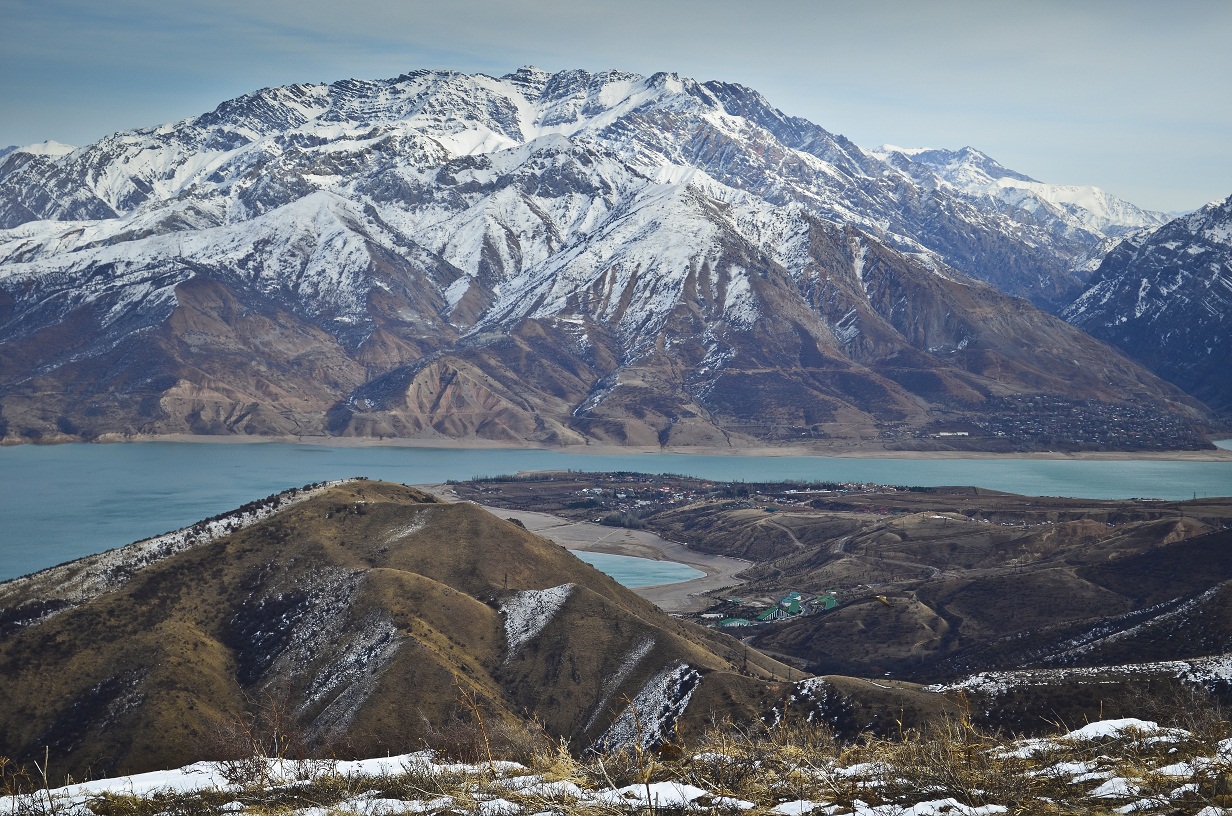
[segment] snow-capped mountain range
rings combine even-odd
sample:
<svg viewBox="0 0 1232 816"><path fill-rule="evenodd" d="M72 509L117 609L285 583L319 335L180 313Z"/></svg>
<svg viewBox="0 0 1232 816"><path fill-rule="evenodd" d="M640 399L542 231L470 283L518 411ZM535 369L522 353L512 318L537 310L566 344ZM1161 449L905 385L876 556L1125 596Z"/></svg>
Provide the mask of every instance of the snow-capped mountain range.
<svg viewBox="0 0 1232 816"><path fill-rule="evenodd" d="M1232 345L1228 342L1232 324L1232 196L1174 220L1154 230L1130 236L1107 255L1096 272L1090 286L1064 313L1066 319L1097 337L1121 348L1160 375L1222 411L1232 413Z"/></svg>
<svg viewBox="0 0 1232 816"><path fill-rule="evenodd" d="M728 442L748 421L815 435L828 423L851 427L920 419L934 405L975 405L989 396L1028 390L1165 405L1183 399L1049 317L1015 304L966 275L1042 304L1062 305L1080 284L1083 264L1103 241L1154 217L1123 204L1042 186L1015 187L1016 202L975 192L975 178L996 164L974 153L930 167L928 153L868 152L810 122L784 115L747 87L660 74L546 72L525 68L502 78L420 70L391 80L292 86L255 91L194 119L114 135L75 151L50 143L0 157L0 392L9 434L143 432L438 434L571 442L597 437L624 442ZM786 360L802 374L760 383ZM774 406L769 414L747 402L752 387Z"/></svg>
<svg viewBox="0 0 1232 816"><path fill-rule="evenodd" d="M80 150L51 141L19 149L0 172L0 226L11 227L34 220L94 220L133 216L187 197L211 200L217 223L237 223L315 191L333 192L351 200L391 203L398 191L373 187L371 178L397 163L402 181L413 187L442 182L432 171L462 156L503 159L485 163L489 175L532 165L534 156L583 144L607 162L639 176L634 187L701 184L741 191L780 207L795 205L832 221L870 229L898 248L927 253L973 277L992 280L1004 290L1045 302L1052 294L1047 276L1067 272L1054 256L1073 255L1104 239L1167 220L1092 188L1043 184L1004 168L978 151L907 150L888 146L869 152L804 120L786 116L749 88L716 82L700 83L665 73L648 78L618 72L549 74L528 68L499 79L451 73L417 72L386 82L348 81L267 89L225 103L207 115L155 128L115 134ZM1028 258L1015 280L986 269L996 252L977 252L963 232L998 232ZM564 218L555 227L585 228L585 222ZM439 224L439 211L416 221ZM474 275L475 263L458 265Z"/></svg>

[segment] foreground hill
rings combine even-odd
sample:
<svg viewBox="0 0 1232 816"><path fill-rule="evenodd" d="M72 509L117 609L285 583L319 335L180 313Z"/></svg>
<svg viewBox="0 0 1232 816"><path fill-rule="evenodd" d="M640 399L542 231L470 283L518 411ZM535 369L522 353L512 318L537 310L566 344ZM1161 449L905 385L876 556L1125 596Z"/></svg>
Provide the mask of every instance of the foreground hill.
<svg viewBox="0 0 1232 816"><path fill-rule="evenodd" d="M469 727L480 714L494 736L520 728L531 718L578 750L607 743L654 742L683 722L728 714L747 718L773 703L774 681L786 669L729 638L671 618L562 549L470 504L443 504L411 488L363 480L301 491L276 509L203 523L156 547L137 545L0 585L0 754L24 762L49 751L62 771L76 774L148 770L234 752L260 721L303 749L365 754L412 750Z"/></svg>
<svg viewBox="0 0 1232 816"><path fill-rule="evenodd" d="M22 764L54 756L58 773L81 778L209 758L242 759L254 750L294 756L361 756L431 747L472 756L559 741L578 753L658 746L729 719L741 728L779 718L795 671L726 636L668 616L555 545L468 503L445 504L409 487L360 480L294 489L175 532L0 584L0 754ZM909 683L873 683L848 676L813 680L815 693L789 701L798 717L826 722L848 737L921 723L954 708L948 697Z"/></svg>
<svg viewBox="0 0 1232 816"><path fill-rule="evenodd" d="M584 757L604 756L607 785L663 779L664 768L647 747L693 763L690 773L718 773L735 785L734 767L712 752L738 748L757 769L775 744L795 758L834 745L829 734L890 756L899 749L870 735L909 735L950 712L1024 733L1050 729L1048 717L1131 716L1138 711L1198 723L1201 686L1227 693L1228 660L1209 659L1104 668L1003 672L931 689L880 675L874 680L832 675L799 680L799 674L723 634L669 617L554 545L469 503L445 504L409 487L358 480L295 489L167 535L0 584L0 754L25 764L53 756L57 775L91 776L142 771L199 759L220 758L228 785L247 778L265 791L282 771L261 757L385 755L430 746L476 760L509 751L572 779L583 770L555 749L559 738ZM1106 558L1088 566L1081 577L1151 600L1193 594L1223 573L1221 548L1199 549L1180 560L1173 540L1147 546L1132 534L1112 537L1110 547L1130 549L1137 572ZM1092 640L1099 663L1173 641L1191 652L1225 637L1227 616L1219 608L1163 602L1116 630L1104 626ZM856 531L846 542L870 570L906 567L890 538L867 539ZM1022 512L1014 497L969 493L904 494L904 500L950 502L951 520L990 500L1003 499L1002 513ZM863 634L824 633L834 648L882 639L891 652L903 644L893 628L867 614ZM1000 548L960 535L949 573L974 559L990 566ZM802 621L833 620L862 604L864 586L842 591L843 607L761 630L783 632ZM967 739L988 743L967 724L959 732L936 731L970 761ZM773 514L800 547L811 534L793 512ZM902 586L883 580L873 591L888 591L880 609L904 606ZM1219 508L1193 506L1196 524L1218 524ZM1105 523L1129 524L1125 509L1108 504ZM723 526L710 525L711 546L722 546ZM1169 696L1187 700L1183 717L1167 705ZM884 507L892 495L860 494ZM766 728L763 748L745 744ZM895 531L922 530L910 517ZM901 748L914 751L924 744L912 737ZM243 801L271 803L252 790ZM432 780L419 774L416 791Z"/></svg>
<svg viewBox="0 0 1232 816"><path fill-rule="evenodd" d="M1016 398L1048 398L1057 416L1078 413L1092 432L1081 438L1014 439L996 422L966 440L970 448L1183 448L1203 446L1204 407L1097 341L1014 296L1052 305L1067 302L1078 282L1071 270L1102 241L1147 216L1100 205L1100 218L1043 218L947 182L924 162L871 154L809 122L784 115L749 88L674 76L523 70L503 78L422 71L379 82L350 81L260 90L193 119L112 136L78 151L13 151L0 164L0 310L0 433L8 442L177 433L471 438L564 445L594 441L641 446L738 446L760 441L829 439L936 448L937 434L1007 410Z"/></svg>

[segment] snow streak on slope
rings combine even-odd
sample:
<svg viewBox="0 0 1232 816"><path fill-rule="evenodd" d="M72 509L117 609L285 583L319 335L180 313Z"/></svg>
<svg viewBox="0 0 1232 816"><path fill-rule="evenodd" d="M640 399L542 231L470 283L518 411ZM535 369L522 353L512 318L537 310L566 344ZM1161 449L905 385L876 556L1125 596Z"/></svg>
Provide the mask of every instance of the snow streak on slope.
<svg viewBox="0 0 1232 816"><path fill-rule="evenodd" d="M651 678L593 747L598 751L612 751L634 746L645 749L653 748L671 737L676 723L683 714L701 681L701 674L686 664L681 663L664 669Z"/></svg>
<svg viewBox="0 0 1232 816"><path fill-rule="evenodd" d="M523 646L538 635L551 621L563 606L575 588L573 584L565 584L543 590L525 590L515 594L501 604L500 609L505 619L505 632L508 658L512 658Z"/></svg>
<svg viewBox="0 0 1232 816"><path fill-rule="evenodd" d="M364 580L364 574L333 570L315 572L295 587L304 599L289 606L284 595L262 600L271 609L286 609L281 615L262 622L259 629L245 628L244 633L252 642L280 644L280 651L262 656L266 678L282 678L305 676L309 678L296 712L300 716L311 715L311 731L315 737L343 734L362 705L374 692L383 669L394 659L404 640L386 611L371 611L356 623L348 620Z"/></svg>
<svg viewBox="0 0 1232 816"><path fill-rule="evenodd" d="M588 732L598 720L600 716L605 716L610 713L609 705L613 696L620 687L649 654L655 645L655 640L648 637L637 644L624 659L618 669L605 680L601 696L582 732Z"/></svg>
<svg viewBox="0 0 1232 816"><path fill-rule="evenodd" d="M1004 695L1018 688L1047 685L1062 686L1075 680L1106 681L1125 678L1144 677L1168 677L1210 688L1232 686L1232 654L1187 660L1151 662L1113 666L1049 669L1030 669L982 672L955 683L930 686L928 690L939 692L963 690L994 696Z"/></svg>

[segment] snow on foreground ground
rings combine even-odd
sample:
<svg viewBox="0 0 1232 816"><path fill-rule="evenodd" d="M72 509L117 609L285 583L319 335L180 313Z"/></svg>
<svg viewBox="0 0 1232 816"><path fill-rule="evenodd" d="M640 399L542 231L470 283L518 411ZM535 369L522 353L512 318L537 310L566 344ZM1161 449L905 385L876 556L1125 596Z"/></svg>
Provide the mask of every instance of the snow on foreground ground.
<svg viewBox="0 0 1232 816"><path fill-rule="evenodd" d="M522 814L711 813L848 816L980 816L1005 813L1166 814L1231 815L1232 738L1210 743L1194 733L1135 718L1093 723L1059 737L998 743L957 726L938 744L913 736L899 744L875 741L845 748L791 740L789 734L770 732L762 743L712 740L707 750L669 761L641 752L580 762L549 751L530 767L515 762L445 763L430 752L359 761L301 761L266 759L199 763L179 769L80 783L57 789L0 797L0 814L40 816L133 816L186 813L392 816L423 813L517 816Z"/></svg>

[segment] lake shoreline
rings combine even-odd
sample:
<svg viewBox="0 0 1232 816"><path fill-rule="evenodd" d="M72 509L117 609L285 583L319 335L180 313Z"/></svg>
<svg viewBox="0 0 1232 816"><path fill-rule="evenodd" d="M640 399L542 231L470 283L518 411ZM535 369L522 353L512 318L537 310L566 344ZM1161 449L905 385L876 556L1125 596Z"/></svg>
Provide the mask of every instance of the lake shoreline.
<svg viewBox="0 0 1232 816"><path fill-rule="evenodd" d="M1046 451L1009 453L953 450L935 451L906 451L889 449L885 445L838 442L828 445L770 445L739 447L690 447L626 446L603 444L557 446L504 442L486 439L334 437L308 436L262 436L167 434L163 435L104 435L94 442L82 442L68 439L26 443L4 440L0 445L10 447L28 445L180 443L214 445L300 444L334 448L412 448L450 450L536 450L577 455L624 455L643 454L775 458L794 458L809 457L843 459L860 458L919 460L1135 461L1232 462L1232 440L1215 440L1230 446L1200 451Z"/></svg>
<svg viewBox="0 0 1232 816"><path fill-rule="evenodd" d="M0 578L13 577L192 524L291 487L359 476L405 484L439 484L522 473L561 472L674 474L718 482L784 482L931 487L966 485L1018 495L1179 501L1197 497L1232 496L1232 461L1180 461L1143 457L1105 461L1076 459L834 456L720 456L616 450L613 455L528 448L320 445L270 440L260 444L202 444L195 438L183 442L149 439L143 444L103 444L19 445L0 448L0 492L7 498L0 510Z"/></svg>

